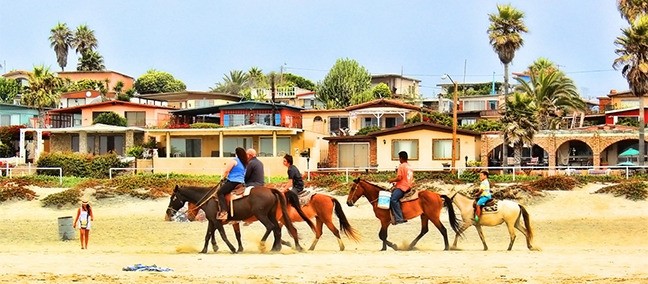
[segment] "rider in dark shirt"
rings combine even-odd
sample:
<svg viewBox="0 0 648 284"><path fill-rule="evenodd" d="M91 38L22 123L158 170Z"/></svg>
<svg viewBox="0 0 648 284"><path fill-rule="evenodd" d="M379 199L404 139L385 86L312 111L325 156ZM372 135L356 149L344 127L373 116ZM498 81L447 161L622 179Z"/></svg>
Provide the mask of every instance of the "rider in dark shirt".
<svg viewBox="0 0 648 284"><path fill-rule="evenodd" d="M248 163L246 169L244 181L246 186L264 186L264 167L262 162L256 157L257 153L255 149L250 148L246 151L248 158Z"/></svg>
<svg viewBox="0 0 648 284"><path fill-rule="evenodd" d="M293 165L293 156L286 154L284 157L283 162L284 166L288 167L287 171L289 182L288 186L290 189L292 191L299 194L304 188L304 184L302 176L297 167Z"/></svg>

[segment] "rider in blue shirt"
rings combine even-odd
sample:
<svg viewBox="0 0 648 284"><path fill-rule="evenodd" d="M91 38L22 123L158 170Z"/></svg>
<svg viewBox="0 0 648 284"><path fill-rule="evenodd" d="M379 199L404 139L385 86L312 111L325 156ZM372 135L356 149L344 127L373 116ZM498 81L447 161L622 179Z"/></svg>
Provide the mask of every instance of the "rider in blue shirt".
<svg viewBox="0 0 648 284"><path fill-rule="evenodd" d="M240 184L244 184L245 170L248 161L246 152L242 147L237 147L235 151L236 157L229 162L228 163L223 174L226 179L221 187L218 189L217 193L220 209L220 211L217 217L220 220L226 220L229 212L225 196L231 192Z"/></svg>

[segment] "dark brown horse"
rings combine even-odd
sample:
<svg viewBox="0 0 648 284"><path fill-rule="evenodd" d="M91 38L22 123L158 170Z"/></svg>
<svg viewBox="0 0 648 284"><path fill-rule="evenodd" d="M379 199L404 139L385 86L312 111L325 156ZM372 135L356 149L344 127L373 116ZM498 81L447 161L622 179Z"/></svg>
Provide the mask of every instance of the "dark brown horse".
<svg viewBox="0 0 648 284"><path fill-rule="evenodd" d="M446 229L440 220L441 210L445 204L448 211L450 225L455 232L459 235L459 222L455 215L451 199L447 196L430 191L420 191L418 199L402 203L403 216L407 220L420 216L421 220L421 230L419 235L413 240L409 246L410 250L414 248L417 242L429 231L428 226L428 221L432 221L442 235L444 240L445 246L444 250L449 250L449 244ZM379 233L379 237L382 241L382 251L386 250L387 246L397 251L397 245L387 240L387 232L388 228L391 223L390 209L382 209L377 207L377 202L380 190L385 190L379 186L358 178L355 179L347 199L347 205L352 206L362 196L366 197L372 205L375 215L381 221L381 228Z"/></svg>
<svg viewBox="0 0 648 284"><path fill-rule="evenodd" d="M266 228L266 232L261 241L262 247L271 231L275 239L272 247L272 251L279 251L281 248L281 229L277 220L277 210L281 211L282 220L291 235L295 241L295 246L297 250L303 250L299 244L297 232L288 216L286 200L282 192L278 190L264 187L255 187L251 191L249 196L233 201L233 207L234 215L229 217L228 221L248 221L259 220ZM199 204L209 222L203 249L200 253L207 253L209 240L211 239L214 251L218 249L214 235L216 229L218 229L219 233L232 252L236 252L235 248L228 240L223 227L223 222L216 219L218 208L216 198L210 198L210 196L214 189L209 187L181 187L176 185L175 189L170 197L170 202L166 212L166 216L167 220L188 202ZM205 202L202 201L206 198L208 198ZM310 222L311 227L315 226Z"/></svg>

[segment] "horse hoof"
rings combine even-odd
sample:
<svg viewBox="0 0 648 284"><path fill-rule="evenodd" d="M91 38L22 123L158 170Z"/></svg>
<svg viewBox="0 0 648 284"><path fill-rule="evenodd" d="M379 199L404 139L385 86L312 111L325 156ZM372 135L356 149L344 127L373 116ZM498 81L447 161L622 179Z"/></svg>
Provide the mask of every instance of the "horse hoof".
<svg viewBox="0 0 648 284"><path fill-rule="evenodd" d="M203 250L199 252L202 254L206 254L207 252L207 250Z"/></svg>

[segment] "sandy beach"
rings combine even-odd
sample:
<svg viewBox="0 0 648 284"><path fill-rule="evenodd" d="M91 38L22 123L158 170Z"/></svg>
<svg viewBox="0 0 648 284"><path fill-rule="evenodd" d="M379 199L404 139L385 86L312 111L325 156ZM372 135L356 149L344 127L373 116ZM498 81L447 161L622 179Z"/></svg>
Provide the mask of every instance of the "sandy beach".
<svg viewBox="0 0 648 284"><path fill-rule="evenodd" d="M551 191L527 204L535 234L535 243L542 251L529 251L520 232L512 251L506 251L510 239L504 225L483 229L490 251L484 251L475 229L470 227L459 243L460 251L443 251L443 240L434 226L413 251L379 251L381 244L378 238L379 225L366 199L361 199L356 206L343 208L351 224L364 237L357 243L343 237L347 250L340 252L334 236L326 229L315 251L298 252L286 246L278 253L262 253L258 244L264 229L258 222L242 228L245 252L232 255L219 237L220 251L200 255L207 222L167 222L162 219L169 199L145 200L123 197L91 201L95 216L88 250L81 250L79 240L59 241L57 217L72 216L77 207L58 208L42 208L39 201L9 201L0 205L0 282L13 283L98 283L221 283L474 283L480 281L492 283L648 283L648 239L645 234L648 215L648 201L632 201L611 195L591 193L603 185L592 184L570 191ZM421 223L414 219L405 224L390 227L389 239L404 248L419 232ZM121 269L138 263L171 268L173 272L128 272ZM302 246L308 248L314 235L304 223L298 223ZM41 198L62 189L35 189ZM455 235L449 227L445 209L441 219L448 229L451 243ZM232 229L227 225L226 230L231 241L235 241ZM343 205L347 196L339 196Z"/></svg>

